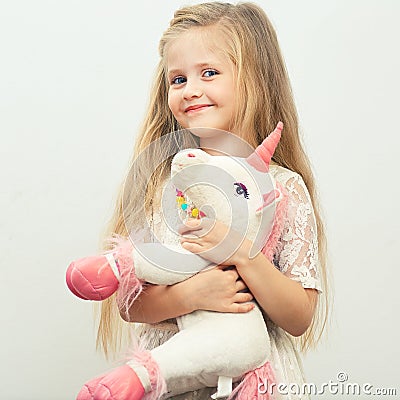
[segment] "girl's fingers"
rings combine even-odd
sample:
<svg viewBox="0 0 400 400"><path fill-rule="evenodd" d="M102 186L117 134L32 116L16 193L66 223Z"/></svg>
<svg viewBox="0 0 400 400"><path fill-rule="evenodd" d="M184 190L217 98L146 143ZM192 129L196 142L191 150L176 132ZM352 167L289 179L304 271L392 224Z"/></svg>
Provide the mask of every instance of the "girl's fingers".
<svg viewBox="0 0 400 400"><path fill-rule="evenodd" d="M239 291L237 292L247 289L247 287L245 283L240 279L238 279L235 283L235 287L236 291Z"/></svg>
<svg viewBox="0 0 400 400"><path fill-rule="evenodd" d="M232 265L218 264L217 267L222 270L227 271L232 270L236 270L236 267Z"/></svg>
<svg viewBox="0 0 400 400"><path fill-rule="evenodd" d="M202 229L202 226L198 225L195 225L191 224L190 226L188 225L183 224L178 227L178 233L182 235L188 232L191 233L189 232L197 231Z"/></svg>
<svg viewBox="0 0 400 400"><path fill-rule="evenodd" d="M234 296L233 300L234 298L235 303L246 303L251 301L252 299L253 301L253 296L249 293L238 293Z"/></svg>
<svg viewBox="0 0 400 400"><path fill-rule="evenodd" d="M182 244L182 241L187 242L196 243L200 245L202 243L203 243L201 238L200 238L197 230L196 234L193 230L193 232L188 232L185 232L185 234L181 234L180 240Z"/></svg>
<svg viewBox="0 0 400 400"><path fill-rule="evenodd" d="M230 312L237 313L245 313L250 311L255 307L254 303L234 303L231 305L231 309Z"/></svg>
<svg viewBox="0 0 400 400"><path fill-rule="evenodd" d="M229 275L232 279L232 283L236 283L237 279L238 281L239 275L240 274L238 274L236 269L228 269L230 270L225 270L224 273L229 274Z"/></svg>
<svg viewBox="0 0 400 400"><path fill-rule="evenodd" d="M181 243L181 244L183 248L193 253L197 253L202 251L202 248L200 244L196 242L186 241L185 241Z"/></svg>
<svg viewBox="0 0 400 400"><path fill-rule="evenodd" d="M181 242L198 243L198 237L193 235L184 235L180 240Z"/></svg>
<svg viewBox="0 0 400 400"><path fill-rule="evenodd" d="M179 234L183 234L187 232L192 232L197 231L198 235L203 236L209 233L212 228L214 228L216 221L205 217L206 218L199 219L195 218L191 218L186 221L182 224L178 226L178 232Z"/></svg>

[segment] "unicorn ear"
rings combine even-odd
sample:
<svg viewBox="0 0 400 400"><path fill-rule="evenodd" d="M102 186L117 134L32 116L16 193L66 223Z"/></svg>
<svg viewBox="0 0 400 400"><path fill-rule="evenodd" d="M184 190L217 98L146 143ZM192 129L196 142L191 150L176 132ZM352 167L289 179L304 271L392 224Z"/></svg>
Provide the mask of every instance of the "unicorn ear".
<svg viewBox="0 0 400 400"><path fill-rule="evenodd" d="M282 198L282 193L279 189L275 189L267 193L263 194L263 205L256 209L256 214L258 214L262 212L264 208L268 207L270 205L275 202L279 202Z"/></svg>
<svg viewBox="0 0 400 400"><path fill-rule="evenodd" d="M274 131L268 135L268 136L255 150L246 160L247 162L258 170L264 172L268 172L271 159L280 140L283 127L283 122L279 121Z"/></svg>

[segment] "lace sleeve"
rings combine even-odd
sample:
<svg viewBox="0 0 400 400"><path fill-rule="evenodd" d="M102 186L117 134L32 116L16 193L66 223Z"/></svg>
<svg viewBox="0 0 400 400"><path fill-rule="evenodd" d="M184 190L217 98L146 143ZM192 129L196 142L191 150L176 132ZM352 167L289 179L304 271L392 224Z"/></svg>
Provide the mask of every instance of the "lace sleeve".
<svg viewBox="0 0 400 400"><path fill-rule="evenodd" d="M284 228L278 246L278 250L274 262L281 272L290 278L301 283L304 288L313 288L322 293L318 267L318 246L316 222L311 200L306 186L301 176L286 169L286 173L280 174L276 177L286 188L289 196L287 217L284 224Z"/></svg>

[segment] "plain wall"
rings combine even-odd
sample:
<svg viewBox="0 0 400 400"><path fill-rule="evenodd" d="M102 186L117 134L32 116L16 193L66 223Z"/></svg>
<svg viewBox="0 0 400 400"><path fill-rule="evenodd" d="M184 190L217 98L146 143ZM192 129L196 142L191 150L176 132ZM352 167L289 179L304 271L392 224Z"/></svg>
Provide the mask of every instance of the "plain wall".
<svg viewBox="0 0 400 400"><path fill-rule="evenodd" d="M83 382L114 365L95 352L95 331L91 304L77 299L68 291L64 282L65 270L70 260L98 252L101 233L112 213L118 189L131 157L135 135L143 116L156 63L158 42L175 9L191 1L145 2L121 1L26 1L3 2L0 8L0 213L1 272L0 400L73 400ZM393 0L305 1L259 0L258 4L265 9L276 28L292 82L305 144L313 164L326 220L335 299L331 326L327 340L305 359L307 381L319 383L335 380L340 371L346 372L351 382L369 382L377 387L395 387L398 382L399 345L397 341L399 326L398 253L400 228L398 212L399 186L397 181L399 150L398 108L400 59L398 49L400 2Z"/></svg>

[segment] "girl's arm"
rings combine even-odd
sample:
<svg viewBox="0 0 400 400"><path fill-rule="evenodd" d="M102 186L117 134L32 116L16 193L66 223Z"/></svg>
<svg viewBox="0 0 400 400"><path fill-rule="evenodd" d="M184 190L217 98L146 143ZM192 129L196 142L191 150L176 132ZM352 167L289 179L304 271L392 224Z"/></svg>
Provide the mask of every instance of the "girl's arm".
<svg viewBox="0 0 400 400"><path fill-rule="evenodd" d="M309 326L312 320L317 300L318 292L314 289L304 289L300 283L293 280L283 274L260 252L258 255L251 260L247 257L238 255L238 259L236 266L239 274L246 283L249 289L256 299L261 307L268 315L270 319L287 332L294 336L299 336L303 334ZM252 245L248 241L247 246Z"/></svg>
<svg viewBox="0 0 400 400"><path fill-rule="evenodd" d="M262 252L250 260L248 256L252 244L251 240L246 239L235 254L227 262L236 266L237 272L261 307L268 315L270 319L287 332L294 336L301 336L310 325L314 314L318 294L316 289L306 289L299 283L281 272L270 262ZM226 226L217 221L212 233L208 235L201 238L184 239L183 245L186 249L196 252L213 248L216 242L212 237L214 235L219 238L224 236L221 232L226 230ZM216 297L211 287L204 284L204 299L211 295ZM193 229L199 223L194 221L189 229ZM223 289L226 283L222 283L217 291ZM197 303L198 308L203 308L202 303ZM214 311L225 311L219 309Z"/></svg>
<svg viewBox="0 0 400 400"><path fill-rule="evenodd" d="M129 315L126 315L124 310L120 310L120 314L123 319L128 322L157 323L168 319L177 317L200 309L213 311L226 312L242 313L250 311L254 307L254 303L249 303L253 298L252 294L240 292L247 288L243 281L239 277L237 271L224 264L213 269L199 273L188 279L177 284L168 286L162 285L150 285L144 289L129 311Z"/></svg>

